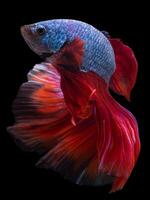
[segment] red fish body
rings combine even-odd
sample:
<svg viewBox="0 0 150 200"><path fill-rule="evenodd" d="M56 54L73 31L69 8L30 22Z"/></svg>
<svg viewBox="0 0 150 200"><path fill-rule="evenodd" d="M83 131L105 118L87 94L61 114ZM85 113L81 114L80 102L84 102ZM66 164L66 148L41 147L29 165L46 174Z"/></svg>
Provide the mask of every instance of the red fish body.
<svg viewBox="0 0 150 200"><path fill-rule="evenodd" d="M14 104L14 112L16 119L16 124L8 129L13 135L27 150L41 152L46 154L38 161L37 165L39 166L57 171L67 178L78 184L84 185L97 185L112 184L112 192L122 189L127 180L130 175L139 155L140 145L137 122L132 114L113 99L109 92L109 87L119 94L124 96L129 99L131 91L136 81L137 69L137 63L134 55L131 49L125 45L119 40L109 38L111 44L115 54L116 69L109 82L93 70L85 71L81 70L84 54L84 41L79 38L75 38L72 42L66 44L46 62L37 65L28 73L28 82L22 85Z"/></svg>

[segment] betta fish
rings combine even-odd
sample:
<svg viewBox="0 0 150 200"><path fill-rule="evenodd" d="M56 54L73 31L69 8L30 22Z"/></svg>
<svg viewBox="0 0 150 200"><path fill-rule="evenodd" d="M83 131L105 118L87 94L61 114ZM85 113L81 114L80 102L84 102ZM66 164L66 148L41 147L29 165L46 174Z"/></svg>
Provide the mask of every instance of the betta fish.
<svg viewBox="0 0 150 200"><path fill-rule="evenodd" d="M111 193L122 189L129 177L136 163L140 150L140 142L137 123L135 117L126 109L113 99L109 91L110 89L129 100L131 91L135 84L137 75L138 65L133 51L119 39L113 39L107 32L98 30L91 25L80 21L67 19L55 19L27 25L21 27L21 33L28 46L38 55L44 57L44 62L35 65L33 69L28 74L28 81L21 86L17 96L13 104L13 110L15 117L15 125L8 127L8 130L20 146L25 150L38 152L42 157L36 165L47 169L51 169L59 173L64 177L77 184L82 185L92 185L96 186L108 184L112 184Z"/></svg>

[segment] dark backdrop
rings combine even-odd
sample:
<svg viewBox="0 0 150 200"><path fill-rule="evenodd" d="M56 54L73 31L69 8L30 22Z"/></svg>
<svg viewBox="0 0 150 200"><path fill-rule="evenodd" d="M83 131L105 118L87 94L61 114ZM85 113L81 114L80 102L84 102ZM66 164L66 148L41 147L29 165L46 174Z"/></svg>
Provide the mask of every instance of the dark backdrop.
<svg viewBox="0 0 150 200"><path fill-rule="evenodd" d="M2 105L2 111L4 111L1 116L3 121L2 142L2 149L4 161L2 161L2 166L4 166L4 170L1 170L2 174L2 185L1 190L5 193L5 199L8 194L13 198L21 199L25 196L28 198L52 199L66 198L70 199L74 198L79 199L79 198L100 199L114 199L118 200L122 199L141 197L145 195L145 189L146 185L145 181L146 175L145 158L146 156L145 139L144 135L146 134L144 117L145 118L144 104L145 96L145 66L146 66L144 57L145 53L144 32L145 28L144 24L145 22L144 11L141 6L137 7L135 4L132 8L130 4L110 5L107 1L105 5L92 2L86 3L81 7L79 2L67 2L69 3L51 2L47 3L43 2L37 2L31 5L31 2L25 3L21 2L20 4L9 4L4 8L6 12L1 18L5 28L1 28L5 38L0 42L4 42L4 47L3 51L4 55L3 59L4 63L2 68L6 71L1 75L2 85L4 87L3 98L5 107ZM18 148L5 129L7 126L11 125L14 121L11 109L12 102L15 97L19 87L22 83L26 81L26 76L28 72L34 65L42 60L29 49L23 40L20 34L19 26L53 18L67 18L78 19L91 24L99 29L108 31L112 37L116 37L120 38L133 49L137 58L139 65L139 69L137 82L131 97L131 103L129 103L123 98L113 94L118 101L135 115L139 125L140 135L142 146L140 157L126 185L123 190L113 194L108 194L109 187L99 187L95 188L91 187L80 187L69 182L60 177L59 175L51 171L49 172L45 170L37 169L34 165L39 158L37 154L24 152Z"/></svg>

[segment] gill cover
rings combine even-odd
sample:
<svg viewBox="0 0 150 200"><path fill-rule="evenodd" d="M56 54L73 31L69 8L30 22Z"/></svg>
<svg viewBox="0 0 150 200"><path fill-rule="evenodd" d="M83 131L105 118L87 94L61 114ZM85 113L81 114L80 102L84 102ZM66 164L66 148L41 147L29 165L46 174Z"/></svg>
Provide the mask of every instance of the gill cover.
<svg viewBox="0 0 150 200"><path fill-rule="evenodd" d="M65 43L66 41L67 43L67 37L64 31L62 30L57 29L56 31L53 31L48 34L47 42L48 46L49 49L54 53L55 53L60 50Z"/></svg>

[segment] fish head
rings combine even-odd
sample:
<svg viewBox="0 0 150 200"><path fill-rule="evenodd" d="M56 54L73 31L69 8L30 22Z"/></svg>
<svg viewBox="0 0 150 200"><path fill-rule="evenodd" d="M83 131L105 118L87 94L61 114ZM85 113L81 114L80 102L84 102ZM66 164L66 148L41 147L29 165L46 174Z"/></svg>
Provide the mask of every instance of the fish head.
<svg viewBox="0 0 150 200"><path fill-rule="evenodd" d="M55 23L55 21L51 20L48 21L40 22L28 25L25 25L21 27L21 33L24 39L30 48L37 54L41 56L43 55L50 56L58 52L64 45L67 39L67 35L65 29L60 26L59 27L59 23Z"/></svg>

